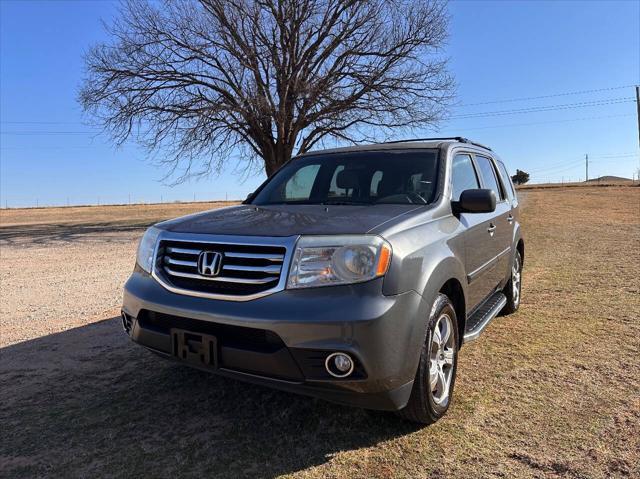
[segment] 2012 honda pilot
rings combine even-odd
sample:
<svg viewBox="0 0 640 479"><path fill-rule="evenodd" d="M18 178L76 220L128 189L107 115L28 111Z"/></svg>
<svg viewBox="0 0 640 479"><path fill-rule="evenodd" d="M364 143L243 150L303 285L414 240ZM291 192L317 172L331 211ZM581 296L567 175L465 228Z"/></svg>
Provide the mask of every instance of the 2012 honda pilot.
<svg viewBox="0 0 640 479"><path fill-rule="evenodd" d="M519 307L524 247L519 221L518 200L505 166L491 149L460 137L403 141L313 152L297 156L264 182L243 204L204 212L160 223L148 229L140 242L135 269L125 287L121 322L132 340L157 353L223 375L365 408L396 411L413 422L432 423L443 415L451 403L459 350L465 342L475 339L495 316L513 312Z"/></svg>

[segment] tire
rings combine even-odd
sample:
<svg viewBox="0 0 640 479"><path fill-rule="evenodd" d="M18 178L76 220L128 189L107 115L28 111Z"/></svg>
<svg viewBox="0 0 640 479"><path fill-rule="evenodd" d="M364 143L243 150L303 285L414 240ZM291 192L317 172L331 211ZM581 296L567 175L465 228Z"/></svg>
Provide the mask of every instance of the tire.
<svg viewBox="0 0 640 479"><path fill-rule="evenodd" d="M516 250L511 267L511 275L509 280L503 291L507 299L507 303L501 311L500 314L505 315L511 314L517 311L519 307L521 299L522 277L522 260L520 252Z"/></svg>
<svg viewBox="0 0 640 479"><path fill-rule="evenodd" d="M397 413L402 417L410 421L425 424L432 424L441 418L446 412L451 404L456 374L459 337L457 318L453 305L446 295L439 294L433 306L427 329L426 339L423 345L419 363L410 397L406 406ZM437 340L443 333L447 334L444 327L448 328L448 337L444 340ZM433 387L432 376L436 379ZM445 345L444 350L437 345Z"/></svg>

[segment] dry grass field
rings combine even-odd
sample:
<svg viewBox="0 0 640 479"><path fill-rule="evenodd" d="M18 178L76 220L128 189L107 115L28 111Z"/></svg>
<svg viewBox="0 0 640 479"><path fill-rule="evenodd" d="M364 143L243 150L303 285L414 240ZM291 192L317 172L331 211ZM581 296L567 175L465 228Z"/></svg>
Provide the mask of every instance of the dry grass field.
<svg viewBox="0 0 640 479"><path fill-rule="evenodd" d="M136 242L144 223L208 207L204 204L133 207L5 211L0 214L1 347L0 352L0 477L271 477L326 478L555 477L569 478L640 477L640 187L600 187L533 189L522 193L526 247L523 300L519 313L495 319L479 340L461 349L454 403L446 418L431 427L417 427L389 414L361 411L225 379L164 361L127 341L117 317L122 285L132 268Z"/></svg>
<svg viewBox="0 0 640 479"><path fill-rule="evenodd" d="M6 235L8 227L21 227L23 233L29 233L28 227L77 226L100 226L106 230L112 225L116 227L123 226L140 227L166 219L208 209L221 207L238 203L231 201L219 201L215 202L187 202L120 205L26 208L15 208L0 210L0 223L1 231Z"/></svg>

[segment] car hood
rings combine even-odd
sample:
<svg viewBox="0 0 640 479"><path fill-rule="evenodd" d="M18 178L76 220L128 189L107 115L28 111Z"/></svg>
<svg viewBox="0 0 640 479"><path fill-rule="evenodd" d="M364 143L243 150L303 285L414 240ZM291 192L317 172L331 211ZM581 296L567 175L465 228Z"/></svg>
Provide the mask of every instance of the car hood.
<svg viewBox="0 0 640 479"><path fill-rule="evenodd" d="M332 206L312 205L272 205L268 206L238 205L195 214L160 223L159 227L171 232L205 234L253 236L290 236L304 234L361 234L370 232L380 225L424 206L408 205L336 205Z"/></svg>

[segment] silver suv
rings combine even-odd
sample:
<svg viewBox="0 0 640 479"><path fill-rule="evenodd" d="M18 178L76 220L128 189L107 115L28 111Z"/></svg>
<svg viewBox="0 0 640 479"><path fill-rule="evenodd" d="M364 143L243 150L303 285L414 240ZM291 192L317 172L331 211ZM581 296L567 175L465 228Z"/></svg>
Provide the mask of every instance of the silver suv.
<svg viewBox="0 0 640 479"><path fill-rule="evenodd" d="M464 343L476 339L494 316L513 312L519 307L524 246L519 223L517 196L504 165L490 149L461 137L404 141L314 152L295 157L264 183L241 205L205 212L160 223L148 229L140 242L135 269L125 287L122 315L123 327L132 340L159 354L219 374L365 408L398 411L403 417L427 424L441 418L450 405L455 381L458 351Z"/></svg>

